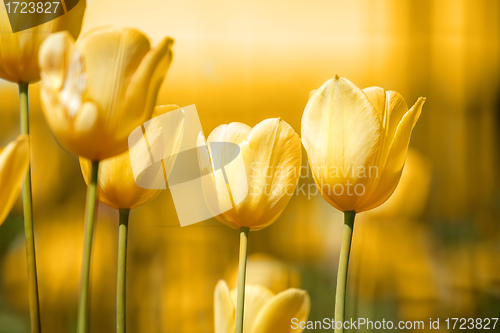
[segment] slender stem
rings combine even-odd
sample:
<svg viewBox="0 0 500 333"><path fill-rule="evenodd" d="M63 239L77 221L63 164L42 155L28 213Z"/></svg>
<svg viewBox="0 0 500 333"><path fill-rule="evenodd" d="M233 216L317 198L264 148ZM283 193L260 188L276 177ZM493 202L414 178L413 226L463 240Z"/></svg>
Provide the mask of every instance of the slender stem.
<svg viewBox="0 0 500 333"><path fill-rule="evenodd" d="M126 272L128 225L130 209L119 209L119 231L118 254L117 290L117 298L116 321L117 333L126 333Z"/></svg>
<svg viewBox="0 0 500 333"><path fill-rule="evenodd" d="M235 333L243 333L244 306L245 294L245 285L246 275L247 257L249 229L249 227L242 227L240 230L239 270L238 274L237 305Z"/></svg>
<svg viewBox="0 0 500 333"><path fill-rule="evenodd" d="M355 216L355 211L348 211L344 213L344 222L338 269L336 294L335 309L335 333L343 333L343 326L345 315L345 308L346 290L349 260L351 245ZM342 328L340 324L336 322L342 322Z"/></svg>
<svg viewBox="0 0 500 333"><path fill-rule="evenodd" d="M99 161L92 161L92 174L90 183L87 190L87 206L85 231L84 248L82 265L81 288L79 305L77 323L77 333L87 333L88 327L89 307L88 309L89 297L90 274L91 262L91 254L93 239L93 233L96 207L97 187L98 173Z"/></svg>
<svg viewBox="0 0 500 333"><path fill-rule="evenodd" d="M31 180L31 161L22 186L22 193L24 217L25 237L27 261L28 287L31 324L31 333L37 333L41 332L39 301L36 262L34 233L33 220L32 191ZM21 134L29 135L29 106L28 83L19 83L20 109L20 128Z"/></svg>

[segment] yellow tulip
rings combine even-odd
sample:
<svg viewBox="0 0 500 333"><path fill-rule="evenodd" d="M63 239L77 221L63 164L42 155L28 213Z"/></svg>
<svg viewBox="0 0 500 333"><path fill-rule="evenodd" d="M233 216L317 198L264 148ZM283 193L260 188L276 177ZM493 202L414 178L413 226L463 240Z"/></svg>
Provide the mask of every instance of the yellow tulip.
<svg viewBox="0 0 500 333"><path fill-rule="evenodd" d="M3 149L0 148L0 225L3 223L14 203L21 189L21 185L28 168L29 162L29 143L28 136L24 135L19 135L16 140L10 143Z"/></svg>
<svg viewBox="0 0 500 333"><path fill-rule="evenodd" d="M154 199L160 193L160 189L148 189L139 187L136 183L132 169L129 150L120 154L104 160L99 163L98 182L98 200L111 207L118 209L132 209ZM92 165L90 160L80 158L80 163L85 182L89 185L91 178ZM179 109L177 105L166 105L164 106L156 107L153 114L153 118L171 110ZM172 144L167 145L175 149L180 147L180 142L178 145ZM182 123L178 123L177 133L181 130ZM152 128L148 127L148 132L153 132ZM150 140L155 139L159 139L162 137L153 138L149 137ZM176 139L181 137L177 134ZM168 170L164 171L168 174ZM163 177L163 173L159 176Z"/></svg>
<svg viewBox="0 0 500 333"><path fill-rule="evenodd" d="M292 319L297 318L299 322L307 320L310 309L310 298L306 291L294 288L291 288L277 294L275 294L266 288L258 285L248 285L246 288L246 296L243 333L277 333L300 332L304 330L298 329L292 329ZM235 332L236 290L230 292L226 282L221 280L217 284L214 295L214 307L215 333L231 333Z"/></svg>
<svg viewBox="0 0 500 333"><path fill-rule="evenodd" d="M279 118L263 120L253 128L243 123L232 123L228 125L222 125L213 130L207 139L209 150L211 143L229 142L239 145L244 164L244 168L237 164L225 167L226 171L228 184L226 186L225 177L222 173L215 174L215 186L219 194L229 190L230 196L218 195L218 206L232 208L216 217L221 222L231 227L238 229L246 227L252 230L259 230L273 223L283 211L293 194L299 179L301 162L301 144L298 136L289 124ZM215 158L224 159L228 156L215 156L210 152L212 165L227 165L222 161L214 161ZM234 198L242 198L241 202L235 205Z"/></svg>
<svg viewBox="0 0 500 333"><path fill-rule="evenodd" d="M340 210L360 212L372 209L384 203L394 191L400 179L406 156L412 130L420 115L425 98L419 98L413 107L409 110L403 97L395 91L387 91L378 87L370 87L362 90L346 79L337 76L323 84L320 88L313 92L305 108L302 120L302 141L306 150L313 175L322 195L331 205Z"/></svg>
<svg viewBox="0 0 500 333"><path fill-rule="evenodd" d="M40 47L43 42L50 34L66 30L76 39L79 35L86 6L86 0L80 0L77 5L62 16L32 28L13 33L9 19L6 5L0 5L0 78L17 83L23 82L28 83L37 82L40 78L38 60L38 54ZM18 14L24 20L29 20L34 17ZM41 19L38 15L35 19ZM11 7L11 12L15 9ZM10 6L14 7L13 2Z"/></svg>
<svg viewBox="0 0 500 333"><path fill-rule="evenodd" d="M127 139L132 130L151 117L159 88L165 76L172 59L171 47L174 41L170 38L163 39L156 48L151 49L149 39L139 31L128 28L98 28L83 35L76 43L68 33L58 33L51 36L44 42L41 48L39 58L42 79L41 92L41 99L46 118L53 132L64 147L75 154L94 161L105 159L123 152L127 149Z"/></svg>

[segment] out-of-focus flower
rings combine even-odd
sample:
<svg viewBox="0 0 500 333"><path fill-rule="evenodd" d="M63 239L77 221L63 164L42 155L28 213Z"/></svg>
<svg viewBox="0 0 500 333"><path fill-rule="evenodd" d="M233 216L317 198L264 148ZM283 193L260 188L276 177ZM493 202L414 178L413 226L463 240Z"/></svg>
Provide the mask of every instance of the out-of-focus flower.
<svg viewBox="0 0 500 333"><path fill-rule="evenodd" d="M338 76L326 82L312 94L306 106L302 119L302 139L314 177L323 197L333 206L339 210L360 212L372 209L384 203L396 188L405 162L407 150L412 130L420 115L425 98L419 98L413 107L409 110L403 97L395 91L386 91L378 87L370 87L362 90L346 79Z"/></svg>
<svg viewBox="0 0 500 333"><path fill-rule="evenodd" d="M91 160L102 160L123 152L127 149L127 139L132 130L151 117L158 91L172 59L171 47L173 43L172 38L164 38L156 48L151 49L149 39L139 31L128 28L99 28L89 32L80 38L76 43L68 33L58 33L51 36L44 42L40 50L39 59L42 79L41 92L42 105L49 125L63 146L73 153Z"/></svg>
<svg viewBox="0 0 500 333"><path fill-rule="evenodd" d="M381 219L398 218L409 218L407 219L417 218L421 215L426 206L430 188L431 176L431 165L427 158L415 150L410 148L406 160L399 184L393 194L384 204L369 212L373 216Z"/></svg>
<svg viewBox="0 0 500 333"><path fill-rule="evenodd" d="M118 155L104 160L99 163L98 184L98 200L111 207L118 209L132 209L153 199L160 193L160 189L152 189L142 188L137 185L132 168L129 150ZM80 163L83 176L87 185L89 185L91 177L91 161L80 157ZM166 105L164 106L156 107L153 113L153 118L172 110L178 109L177 105ZM153 144L152 140L162 140L161 127L156 130L151 127L159 124L154 122L148 128L148 132L158 134L158 136L148 136L149 143ZM173 149L172 155L179 150L181 135L172 135L178 142L174 143L170 142L162 147L168 147ZM183 123L179 122L176 129L178 134L182 129ZM166 174L169 174L169 170L165 170ZM160 177L165 177L162 173Z"/></svg>
<svg viewBox="0 0 500 333"><path fill-rule="evenodd" d="M38 60L38 54L40 47L43 42L50 34L66 30L76 39L79 35L86 6L86 0L80 0L76 6L63 15L57 18L31 28L13 33L13 30L10 23L6 6L0 6L0 78L16 83L23 82L30 83L38 81L40 78ZM18 15L24 20L44 21L41 13L33 15ZM15 5L11 3L12 8Z"/></svg>
<svg viewBox="0 0 500 333"><path fill-rule="evenodd" d="M3 223L14 203L21 189L21 185L28 168L29 162L29 143L28 136L24 135L19 135L16 140L8 144L4 149L0 148L0 225Z"/></svg>
<svg viewBox="0 0 500 333"><path fill-rule="evenodd" d="M310 299L308 293L304 290L293 288L288 289L277 294L262 286L256 285L247 285L245 294L244 333L276 333L299 332L304 331L299 329L293 330L291 326L291 319L296 318L300 321L306 321L310 310ZM215 333L231 333L235 331L236 295L235 289L230 292L226 282L221 280L217 284L214 295L214 309Z"/></svg>
<svg viewBox="0 0 500 333"><path fill-rule="evenodd" d="M218 195L219 205L232 208L216 217L217 219L228 226L238 229L242 227L247 227L251 230L259 230L273 223L279 216L285 208L294 192L300 176L299 171L301 164L301 145L299 137L290 125L278 118L264 120L252 128L242 123L232 123L215 128L207 139L209 150L212 143L230 142L239 145L244 164L244 170L237 164L226 166L227 184L225 177L222 173L215 174L215 185L218 193L230 192L228 196ZM216 165L226 165L233 158L232 154L214 156L210 150L212 169ZM244 198L240 203L235 204L233 198ZM218 162L213 159L224 159ZM242 192L248 190L247 194Z"/></svg>
<svg viewBox="0 0 500 333"><path fill-rule="evenodd" d="M290 288L296 288L300 287L300 275L293 267L266 254L262 253L254 253L248 257L246 283L249 285L258 285L266 288L275 294ZM237 284L238 271L238 267L235 266L228 274L228 283L231 288L236 288Z"/></svg>

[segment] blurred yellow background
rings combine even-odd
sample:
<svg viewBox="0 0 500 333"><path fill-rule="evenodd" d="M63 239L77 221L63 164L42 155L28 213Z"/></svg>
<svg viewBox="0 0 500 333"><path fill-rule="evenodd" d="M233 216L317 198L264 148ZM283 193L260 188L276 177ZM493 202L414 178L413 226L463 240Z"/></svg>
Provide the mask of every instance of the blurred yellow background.
<svg viewBox="0 0 500 333"><path fill-rule="evenodd" d="M355 229L348 287L347 316L394 320L423 320L453 317L489 317L500 314L500 181L499 177L500 77L500 2L485 0L414 0L217 1L89 0L83 32L101 25L135 26L150 36L154 44L167 34L175 39L173 64L162 87L157 104L196 105L206 136L218 125L238 120L252 126L266 118L282 117L300 134L300 120L310 91L338 73L361 87L376 85L400 92L411 106L420 95L428 98L411 140L412 150L400 186L391 200L373 212L360 214ZM231 279L237 260L238 233L213 220L180 229L168 189L150 204L131 212L128 271L128 332L213 333L213 292L218 279ZM43 330L50 333L74 332L83 234L85 187L77 158L64 151L51 135L40 109L37 84L30 88L35 227ZM311 321L333 316L334 287L343 216L319 197L295 196L284 213L270 228L250 234L250 253L263 252L287 263L300 277L301 286L311 294ZM29 333L25 258L21 209L19 203L0 229L0 333ZM118 214L113 209L99 205L93 256L91 306L91 332L114 332L114 310ZM18 134L18 101L16 84L0 82L0 143L4 145ZM249 274L266 274L267 265L249 266ZM313 184L312 178L302 178L298 186Z"/></svg>

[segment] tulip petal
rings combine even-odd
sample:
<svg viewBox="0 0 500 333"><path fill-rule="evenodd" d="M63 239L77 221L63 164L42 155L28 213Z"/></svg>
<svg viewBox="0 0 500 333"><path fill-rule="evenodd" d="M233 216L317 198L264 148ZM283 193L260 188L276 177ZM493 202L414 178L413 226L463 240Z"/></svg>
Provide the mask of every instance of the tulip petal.
<svg viewBox="0 0 500 333"><path fill-rule="evenodd" d="M243 332L252 332L257 320L256 320L258 316L267 303L273 299L274 295L271 291L264 287L259 285L246 285L245 290L245 302L244 313ZM231 294L233 304L237 304L237 289L232 289Z"/></svg>
<svg viewBox="0 0 500 333"><path fill-rule="evenodd" d="M371 103L378 113L381 124L384 124L385 120L385 113L386 97L386 93L384 89L379 87L367 87L369 88L364 88L363 91Z"/></svg>
<svg viewBox="0 0 500 333"><path fill-rule="evenodd" d="M374 191L370 194L370 198L362 203L357 211L359 212L369 210L378 206L385 202L392 194L398 185L405 161L412 131L420 116L425 99L421 97L417 101L413 107L404 115L401 121L398 125L391 143L389 147L387 158L381 171L380 177Z"/></svg>
<svg viewBox="0 0 500 333"><path fill-rule="evenodd" d="M151 114L143 110L148 110L152 111L156 102L156 98L157 94L172 60L172 51L173 39L169 38L164 38L158 45L147 53L138 67L129 84L127 90L125 97L124 106L127 117L139 118L143 117L148 118ZM129 131L125 126L124 130Z"/></svg>
<svg viewBox="0 0 500 333"><path fill-rule="evenodd" d="M235 330L235 306L231 298L229 290L227 285L225 281L221 280L217 283L214 294L214 315L215 333L233 333Z"/></svg>
<svg viewBox="0 0 500 333"><path fill-rule="evenodd" d="M29 143L28 136L24 135L19 135L16 140L8 144L0 153L0 225L2 224L10 211L20 191L22 182L26 174L29 163Z"/></svg>
<svg viewBox="0 0 500 333"><path fill-rule="evenodd" d="M386 135L391 143L396 131L396 130L402 119L408 111L408 107L406 101L402 95L395 91L387 91L386 108L386 115L388 122L384 126L386 131Z"/></svg>
<svg viewBox="0 0 500 333"><path fill-rule="evenodd" d="M74 40L68 32L62 32L54 34L47 38L40 48L39 57L39 63L42 70L41 75L43 80L43 84L56 91L62 88L65 77L65 72L69 64L73 50Z"/></svg>
<svg viewBox="0 0 500 333"><path fill-rule="evenodd" d="M220 125L211 132L207 140L208 148L211 158L211 166L212 170L217 169L213 162L225 167L226 173L230 168L229 163L234 160L234 149L226 149L225 143L233 143L239 145L246 141L252 129L248 125L237 122L226 125ZM226 207L234 207L234 195L242 195L234 192L246 187L247 178L245 170L233 170L235 176L228 187L224 174L219 172L214 174L215 185L217 190L218 204L219 208ZM238 223L239 219L234 210L230 210L224 213L224 219L234 223ZM237 199L238 202L244 199L245 192L243 198ZM234 167L241 166L239 164Z"/></svg>
<svg viewBox="0 0 500 333"><path fill-rule="evenodd" d="M251 131L246 142L241 145L241 152L245 162L246 174L244 178L241 171L230 167L227 173L230 186L233 192L233 197L242 198L247 194L243 202L237 205L235 209L242 225L247 226L254 230L259 230L274 222L284 209L293 194L299 178L299 171L301 164L301 146L300 139L291 126L279 118L265 120L255 126ZM244 180L249 185L246 189L240 185ZM238 193L244 189L246 193Z"/></svg>
<svg viewBox="0 0 500 333"><path fill-rule="evenodd" d="M87 92L91 100L102 110L107 114L106 119L108 123L114 127L120 119L120 112L117 112L125 101L122 98L134 73L137 69L143 59L150 49L150 44L146 36L136 30L132 29L107 28L105 29L96 29L86 34L84 34L77 44L78 49L82 52L85 70L88 82L87 87Z"/></svg>
<svg viewBox="0 0 500 333"><path fill-rule="evenodd" d="M335 78L327 81L315 92L306 105L302 119L302 141L307 152L310 165L316 182L322 190L323 197L332 205L342 211L354 210L358 196L348 195L335 195L335 190L332 191L332 186L339 184L345 187L348 183L354 186L358 184L366 184L370 178L357 176L356 170L375 165L378 156L382 129L379 113L362 90L346 79L336 76Z"/></svg>
<svg viewBox="0 0 500 333"><path fill-rule="evenodd" d="M292 288L280 293L275 296L261 308L257 317L256 316L252 330L246 332L255 333L278 333L301 332L304 330L293 330L291 326L291 319L296 318L300 321L306 321L310 310L310 299L308 293L303 290Z"/></svg>

